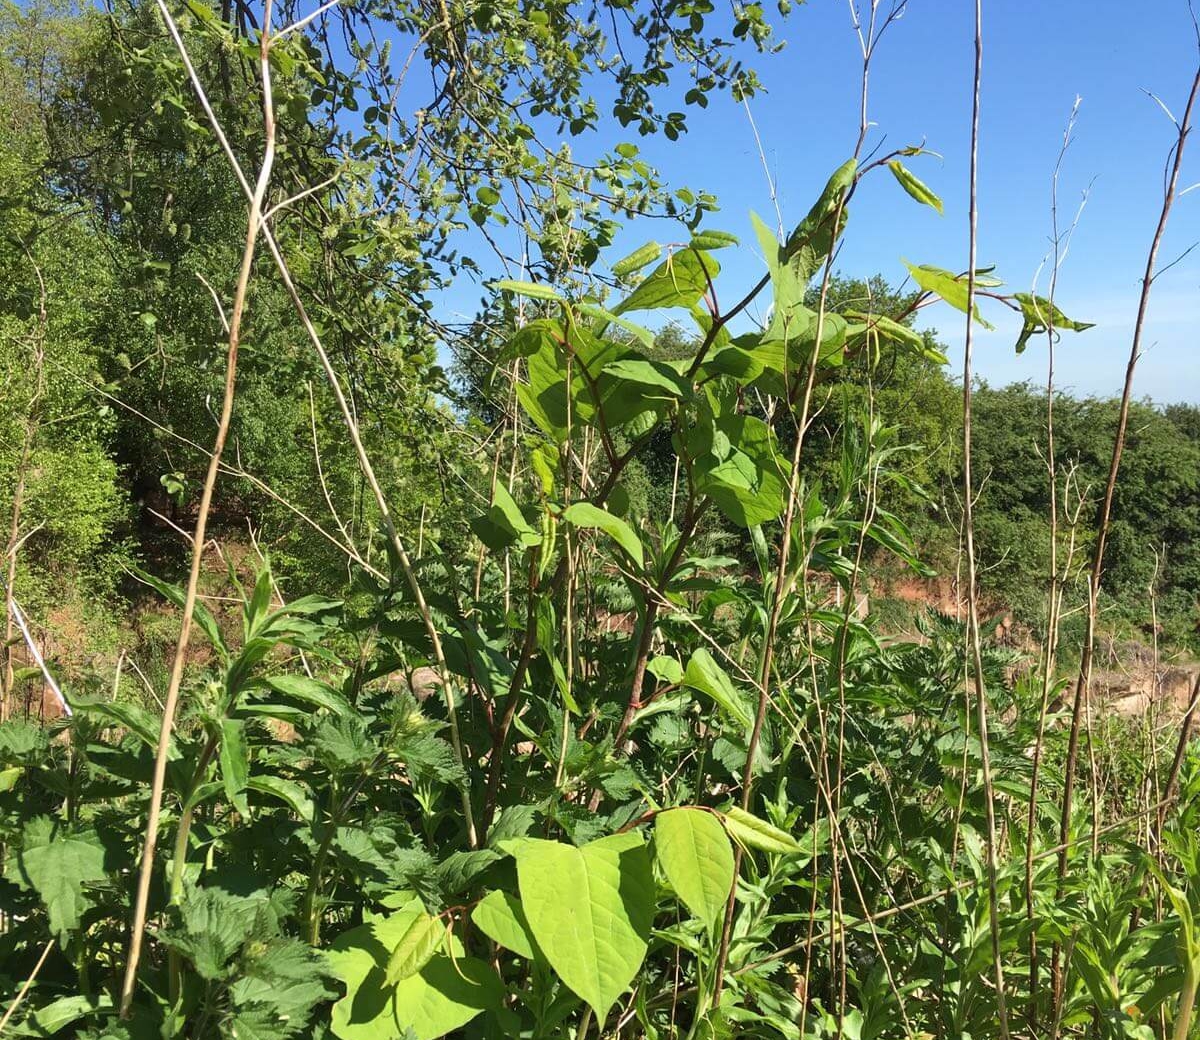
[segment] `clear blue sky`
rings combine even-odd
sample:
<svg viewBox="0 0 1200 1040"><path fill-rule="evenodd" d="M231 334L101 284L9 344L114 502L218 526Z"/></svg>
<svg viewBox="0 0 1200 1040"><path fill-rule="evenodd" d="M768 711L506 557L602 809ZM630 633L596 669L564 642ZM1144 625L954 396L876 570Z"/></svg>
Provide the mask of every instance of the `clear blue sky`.
<svg viewBox="0 0 1200 1040"><path fill-rule="evenodd" d="M1060 218L1069 223L1084 188L1091 184L1090 198L1059 279L1057 301L1067 315L1099 325L1085 334L1064 336L1057 353L1060 384L1086 394L1116 394L1121 388L1145 256L1160 206L1164 159L1175 130L1144 90L1153 90L1179 115L1199 57L1184 0L984 0L985 36L980 164L979 262L994 265L1012 290L1027 290L1049 246L1051 175L1074 98L1082 97L1075 134L1059 184ZM869 148L883 137L885 150L922 141L945 157L913 159L913 169L946 203L944 218L910 200L884 170L860 187L839 266L845 274L904 277L901 258L960 270L966 268L968 155L974 5L965 0L912 0L906 14L886 34L873 65ZM751 103L787 227L802 217L830 171L850 154L857 129L859 51L845 0L811 0L795 9L783 26L784 52L755 61L767 90ZM746 214L752 209L775 224L766 178L744 109L724 97L690 114L691 132L675 144L659 139L637 141L670 183L713 191L722 207L709 224L740 234L745 248L720 254L727 268L720 283L728 300L760 274ZM1200 402L1200 361L1196 328L1200 313L1200 248L1158 280L1134 392L1160 402ZM1044 338L1018 358L1012 348L1016 327L998 304L987 311L1000 328L977 337L977 372L990 381L1045 380ZM1200 188L1178 201L1161 257L1169 262L1200 237ZM938 328L960 366L963 317L941 305L924 312L924 323ZM614 251L614 259L642 237L664 237L664 227L629 228ZM1200 181L1200 140L1193 140L1181 185Z"/></svg>

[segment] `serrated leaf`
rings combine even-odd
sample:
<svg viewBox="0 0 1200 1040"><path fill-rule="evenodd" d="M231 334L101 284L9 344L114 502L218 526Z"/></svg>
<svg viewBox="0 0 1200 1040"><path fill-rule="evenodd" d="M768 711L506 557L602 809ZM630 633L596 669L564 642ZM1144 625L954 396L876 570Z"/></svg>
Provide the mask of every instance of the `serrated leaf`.
<svg viewBox="0 0 1200 1040"><path fill-rule="evenodd" d="M249 773L249 754L245 739L245 725L242 720L224 717L221 721L221 735L219 751L220 769L226 795L237 810L243 816L250 815L245 794Z"/></svg>
<svg viewBox="0 0 1200 1040"><path fill-rule="evenodd" d="M313 803L301 786L293 782L272 774L249 776L246 787L250 790L269 795L284 802L306 823L311 823L313 819L314 807Z"/></svg>
<svg viewBox="0 0 1200 1040"><path fill-rule="evenodd" d="M328 684L311 678L305 675L291 674L268 676L262 680L263 684L276 692L337 715L348 715L352 712L349 703L341 693Z"/></svg>
<svg viewBox="0 0 1200 1040"><path fill-rule="evenodd" d="M640 836L632 831L576 847L552 841L528 839L515 850L521 901L536 943L564 983L592 1006L600 1023L634 978L645 956L654 910L654 892L648 854Z"/></svg>
<svg viewBox="0 0 1200 1040"><path fill-rule="evenodd" d="M26 824L22 834L20 851L10 857L6 872L8 878L23 888L33 888L47 909L51 931L61 937L79 926L82 912L93 904L84 886L104 879L104 850L94 832L57 831L54 823L49 817L37 817Z"/></svg>
<svg viewBox="0 0 1200 1040"><path fill-rule="evenodd" d="M394 948L388 962L385 979L388 985L394 985L418 973L430 960L440 944L446 939L447 925L439 918L422 912L407 927Z"/></svg>
<svg viewBox="0 0 1200 1040"><path fill-rule="evenodd" d="M497 890L490 893L477 904L471 916L474 923L482 932L498 944L527 959L533 959L535 955L535 946L529 923L519 900L511 894Z"/></svg>
<svg viewBox="0 0 1200 1040"><path fill-rule="evenodd" d="M734 855L729 837L717 818L705 809L682 807L659 813L655 819L655 855L673 889L690 911L713 932L719 926L734 882Z"/></svg>
<svg viewBox="0 0 1200 1040"><path fill-rule="evenodd" d="M939 197L897 160L893 160L888 163L888 167L905 191L916 201L935 209L940 215L944 214L944 206Z"/></svg>

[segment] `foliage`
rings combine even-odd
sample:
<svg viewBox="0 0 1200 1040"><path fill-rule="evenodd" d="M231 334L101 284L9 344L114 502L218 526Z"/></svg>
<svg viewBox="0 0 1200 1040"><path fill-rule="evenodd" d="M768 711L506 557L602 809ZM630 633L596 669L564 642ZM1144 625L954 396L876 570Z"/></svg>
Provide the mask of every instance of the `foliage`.
<svg viewBox="0 0 1200 1040"><path fill-rule="evenodd" d="M1193 745L1163 746L1157 732L1093 748L1089 790L1064 822L1056 812L1066 740L1049 697L1060 681L1006 646L983 646L979 685L966 682L963 624L931 610L902 641L856 606L874 571L930 577L959 465L957 412L935 335L914 328L920 308L972 309L964 274L912 264L913 291L835 278L832 269L861 179L891 170L899 204L943 205L902 161L921 149L838 165L790 235L750 222L767 270L754 290L730 301L720 270L739 240L706 224L713 200L683 189L670 196L627 141L589 165L539 142L548 125L585 141L606 103L619 123L675 139L687 120L653 106L683 64L687 105L756 86L727 36L770 47L763 9L739 6L728 29L707 5L409 6L346 4L271 43L281 164L270 225L343 381L399 532L392 538L340 431L340 406L264 257L254 273L228 465L215 508L224 534L248 520L260 553L230 559L219 587L201 545L207 592L193 605L154 536L190 520L223 370L222 292L240 253L242 193L154 6L67 17L39 7L5 13L5 255L22 274L3 297L3 356L17 386L3 418L22 448L5 466L25 588L57 567L92 568L126 525L145 566L120 561L165 611L191 609L199 648L184 661L180 716L165 726L156 690L65 682L74 713L41 726L18 716L0 723L0 968L14 1035L384 1039L460 1036L829 1037L991 1036L1026 1021L1032 1034L1186 1038L1197 988L1199 762ZM1017 541L1025 557L987 562L1000 591L1045 571L1038 468L1029 462L1041 401L1020 388L978 392L979 465L996 476L978 514L986 544ZM1195 416L1146 410L1133 442L1111 588L1128 599L1147 575L1134 541L1194 493ZM193 0L174 12L239 163L251 170L259 147L256 8L231 0L219 12ZM478 356L456 401L437 361L452 335L427 313L446 279L482 272L473 237L527 252L471 324ZM607 258L617 216L643 210L680 221L687 241ZM1019 310L1028 327L1088 328L977 271L989 306ZM1063 402L1062 452L1083 459L1107 405ZM145 948L126 989L133 882L144 856L151 880ZM385 53L408 45L432 77L433 99L404 118L415 87ZM1160 576L1175 596L1194 576L1186 529L1172 543ZM145 841L157 765L165 788L156 846ZM640 49L609 58L603 20ZM995 935L1007 981L1003 1002L990 978ZM986 847L990 803L1006 841ZM986 746L971 709L988 697ZM762 324L734 320L765 302Z"/></svg>

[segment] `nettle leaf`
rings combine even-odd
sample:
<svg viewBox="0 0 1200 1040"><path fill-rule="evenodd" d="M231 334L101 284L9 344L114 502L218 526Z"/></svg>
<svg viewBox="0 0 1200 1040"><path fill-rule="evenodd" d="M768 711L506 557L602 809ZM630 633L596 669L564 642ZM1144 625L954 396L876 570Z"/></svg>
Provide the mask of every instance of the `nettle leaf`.
<svg viewBox="0 0 1200 1040"><path fill-rule="evenodd" d="M264 774L248 777L246 786L249 790L268 795L285 803L294 811L301 820L307 823L312 822L314 815L314 804L300 785L273 774Z"/></svg>
<svg viewBox="0 0 1200 1040"><path fill-rule="evenodd" d="M46 751L49 745L49 737L44 728L19 718L12 718L0 724L0 759L19 760L37 757Z"/></svg>
<svg viewBox="0 0 1200 1040"><path fill-rule="evenodd" d="M634 832L601 838L580 847L538 839L525 839L515 851L521 901L536 943L563 982L593 1008L600 1023L632 981L645 957L654 911L654 889L648 853L640 835Z"/></svg>
<svg viewBox="0 0 1200 1040"><path fill-rule="evenodd" d="M93 831L71 831L59 827L48 817L42 816L29 821L23 828L20 851L10 857L6 871L7 878L22 888L35 890L47 910L51 931L63 939L70 931L79 927L81 914L93 904L84 887L104 879L104 849Z"/></svg>
<svg viewBox="0 0 1200 1040"><path fill-rule="evenodd" d="M276 692L314 707L327 710L338 715L348 715L353 713L348 701L339 691L330 685L304 675L292 674L265 677L262 681L264 685Z"/></svg>
<svg viewBox="0 0 1200 1040"><path fill-rule="evenodd" d="M386 984L393 985L416 974L430 961L439 946L447 939L447 924L439 918L422 912L407 927L391 954L386 971Z"/></svg>
<svg viewBox="0 0 1200 1040"><path fill-rule="evenodd" d="M324 956L298 939L280 938L271 941L265 949L256 949L253 956L244 957L241 967L242 974L232 982L229 989L231 1000L238 1009L231 1035L240 1039L245 1036L291 1036L304 1030L314 1006L336 994L325 982L329 970ZM251 1017L259 1027L257 1035L237 1025L246 1025Z"/></svg>
<svg viewBox="0 0 1200 1040"><path fill-rule="evenodd" d="M753 725L753 718L745 700L733 684L728 675L707 649L700 647L695 650L688 662L682 679L683 685L705 694L734 719L747 729Z"/></svg>
<svg viewBox="0 0 1200 1040"><path fill-rule="evenodd" d="M102 718L133 733L148 747L156 749L158 744L161 719L140 706L132 703L113 701L95 701L79 699L74 702L74 707L77 712ZM180 757L173 735L168 747L168 760L173 761Z"/></svg>
<svg viewBox="0 0 1200 1040"><path fill-rule="evenodd" d="M939 197L897 160L893 160L888 163L888 167L907 194L919 203L929 206L937 211L940 215L944 215L944 206Z"/></svg>
<svg viewBox="0 0 1200 1040"><path fill-rule="evenodd" d="M1015 293L1014 298L1019 304L1023 318L1023 326L1017 341L1015 350L1019 354L1023 352L1030 338L1034 335L1047 332L1052 329L1055 333L1065 330L1080 332L1094 327L1095 323L1081 322L1070 319L1049 300L1043 297L1027 293Z"/></svg>
<svg viewBox="0 0 1200 1040"><path fill-rule="evenodd" d="M739 807L733 806L721 813L729 836L744 846L769 853L784 854L812 854L812 847L806 847L792 835Z"/></svg>
<svg viewBox="0 0 1200 1040"><path fill-rule="evenodd" d="M965 276L957 276L946 270L930 265L915 266L904 260L905 265L913 278L924 291L932 293L959 311L967 313L968 284ZM973 319L989 330L995 327L982 318L976 302L972 310Z"/></svg>
<svg viewBox="0 0 1200 1040"><path fill-rule="evenodd" d="M536 948L529 923L519 900L511 894L497 890L490 893L477 904L471 916L473 923L486 935L500 945L527 959L534 959Z"/></svg>
<svg viewBox="0 0 1200 1040"><path fill-rule="evenodd" d="M249 772L249 754L245 739L245 724L241 720L230 718L221 719L221 735L219 753L220 768L226 795L237 810L243 816L249 816L249 811L245 793L247 787Z"/></svg>
<svg viewBox="0 0 1200 1040"><path fill-rule="evenodd" d="M229 651L216 620L209 610L201 602L197 601L193 604L193 621L204 633L215 650L226 660L229 655ZM130 568L137 578L157 591L173 604L182 609L186 599L184 590L175 585L163 581L134 565Z"/></svg>
<svg viewBox="0 0 1200 1040"><path fill-rule="evenodd" d="M622 519L591 503L582 501L574 503L562 512L562 520L580 529L599 530L609 535L625 552L639 568L644 567L644 551L641 541L631 527Z"/></svg>
<svg viewBox="0 0 1200 1040"><path fill-rule="evenodd" d="M729 837L716 816L701 808L683 807L661 812L656 816L654 842L655 855L673 889L690 911L713 932L719 927L734 880L734 855Z"/></svg>

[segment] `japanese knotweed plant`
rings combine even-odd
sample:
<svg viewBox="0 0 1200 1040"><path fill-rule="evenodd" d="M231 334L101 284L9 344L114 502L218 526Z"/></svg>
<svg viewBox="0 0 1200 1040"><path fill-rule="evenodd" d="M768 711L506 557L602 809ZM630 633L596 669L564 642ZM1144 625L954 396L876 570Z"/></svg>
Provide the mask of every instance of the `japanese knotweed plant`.
<svg viewBox="0 0 1200 1040"><path fill-rule="evenodd" d="M525 296L532 313L511 332L501 363L519 369L520 436L473 529L482 547L473 591L463 565L431 545L401 575L360 568L348 602L307 598L273 609L269 570L241 597L240 631L197 605L195 617L214 655L190 680L187 713L173 736L164 805L173 839L155 861L148 946L128 1020L115 1020L132 870L158 726L153 710L104 700L82 705L62 746L0 730L14 942L58 945L19 1021L28 1034L67 1028L109 1036L336 1036L345 1040L428 1040L460 1030L484 1037L636 1032L645 1036L901 1034L919 1026L986 1032L992 1004L972 958L987 957L982 903L960 892L955 850L978 824L977 748L961 715L961 676L927 645L883 645L855 608L865 558L885 554L924 574L903 520L887 510L886 488L904 485L907 448L869 412L843 434L834 471L822 483L806 472L804 446L818 391L887 348L946 361L908 319L936 299L965 308L965 277L925 265L910 267L918 287L899 314L825 306L832 259L862 176L886 166L919 202L937 203L894 154L865 167L844 163L785 242L754 221L767 273L731 307L721 304L717 252L737 245L732 235L703 230L679 247L646 246L613 267L633 287L617 302L570 296L544 284L501 283L500 291ZM630 504L633 474L652 446L678 474L672 515L640 518ZM697 331L684 356L660 357L651 332L630 315L687 315ZM884 903L930 908L910 935L883 935L870 910ZM1025 768L1021 733L995 738L994 759L1017 778ZM1042 304L1004 296L986 272L975 281L1037 326ZM936 980L958 996L909 1011ZM767 293L766 320L757 327L742 316ZM892 971L899 957L919 966L905 978ZM930 947L929 930L960 943ZM177 604L180 590L153 583ZM948 890L931 900L928 879Z"/></svg>

